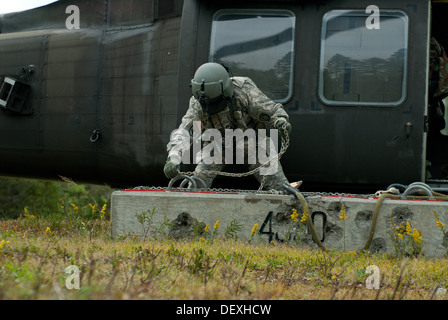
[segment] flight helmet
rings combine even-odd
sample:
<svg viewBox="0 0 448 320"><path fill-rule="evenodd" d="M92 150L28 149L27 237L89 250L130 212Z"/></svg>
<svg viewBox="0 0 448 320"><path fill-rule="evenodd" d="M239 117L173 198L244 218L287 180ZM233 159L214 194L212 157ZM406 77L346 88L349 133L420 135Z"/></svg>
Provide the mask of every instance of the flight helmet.
<svg viewBox="0 0 448 320"><path fill-rule="evenodd" d="M196 70L194 77L191 81L191 87L193 96L199 101L203 110L212 114L222 111L233 96L234 88L232 80L229 75L228 71L221 65L217 63L205 63Z"/></svg>

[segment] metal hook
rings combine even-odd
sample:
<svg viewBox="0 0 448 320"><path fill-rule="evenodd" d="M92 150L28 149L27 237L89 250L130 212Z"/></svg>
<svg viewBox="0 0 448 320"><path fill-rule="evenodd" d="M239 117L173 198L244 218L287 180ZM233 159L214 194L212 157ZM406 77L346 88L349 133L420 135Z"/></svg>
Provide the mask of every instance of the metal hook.
<svg viewBox="0 0 448 320"><path fill-rule="evenodd" d="M170 180L167 190L171 190L174 183L175 182L181 179L184 179L181 183L179 187L179 188L183 188L184 187L186 183L191 182L192 184L193 189L198 189L197 181L201 183L203 188L205 189L207 188L206 184L204 180L196 176L180 175L179 175L174 178Z"/></svg>
<svg viewBox="0 0 448 320"><path fill-rule="evenodd" d="M429 198L429 199L433 200L435 199L432 193L431 189L427 184L419 182L415 182L411 184L410 184L403 194L403 198L407 198L407 196L410 191L417 190L424 190L427 194Z"/></svg>
<svg viewBox="0 0 448 320"><path fill-rule="evenodd" d="M200 182L202 185L204 189L208 189L207 188L205 181L201 178L197 176L193 176L192 178L196 181Z"/></svg>
<svg viewBox="0 0 448 320"><path fill-rule="evenodd" d="M171 191L172 187L174 183L175 182L181 179L184 179L190 181L192 184L194 189L198 188L197 187L196 181L191 177L186 175L179 175L172 179L171 179L167 188L168 191Z"/></svg>

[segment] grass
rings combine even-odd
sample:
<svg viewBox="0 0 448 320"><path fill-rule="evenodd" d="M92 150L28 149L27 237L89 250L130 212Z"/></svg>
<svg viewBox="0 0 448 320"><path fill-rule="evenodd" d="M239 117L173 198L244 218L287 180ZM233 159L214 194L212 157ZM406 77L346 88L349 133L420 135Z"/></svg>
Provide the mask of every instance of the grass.
<svg viewBox="0 0 448 320"><path fill-rule="evenodd" d="M110 189L105 187L101 196L94 187L77 185L70 183L60 183L60 185L46 185L55 193L51 197L47 195L46 201L56 201L55 205L41 209L31 204L17 205L17 209L4 209L0 222L0 299L69 299L73 300L114 299L198 299L224 299L249 300L268 299L357 300L361 299L396 300L404 299L427 300L431 299L446 300L448 296L443 290L448 288L448 265L446 259L427 259L423 257L405 259L392 255L336 250L325 252L287 244L256 244L240 241L236 237L217 234L209 239L197 237L191 241L175 240L165 237L141 239L134 237L111 238L108 216ZM372 265L379 267L380 287L376 290L366 288L366 281L371 276L366 269ZM80 289L75 289L78 278Z"/></svg>

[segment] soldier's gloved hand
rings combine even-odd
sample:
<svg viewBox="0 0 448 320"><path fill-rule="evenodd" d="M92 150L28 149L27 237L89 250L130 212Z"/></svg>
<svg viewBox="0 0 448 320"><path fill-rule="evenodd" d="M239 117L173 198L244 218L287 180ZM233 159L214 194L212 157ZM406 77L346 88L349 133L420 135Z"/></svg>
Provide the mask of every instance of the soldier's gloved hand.
<svg viewBox="0 0 448 320"><path fill-rule="evenodd" d="M178 175L179 164L175 163L174 161L169 158L168 158L165 165L163 170L165 175L168 179L172 179Z"/></svg>
<svg viewBox="0 0 448 320"><path fill-rule="evenodd" d="M282 118L278 120L277 121L275 124L277 130L278 128L280 136L283 139L287 138L286 137L285 129L286 129L288 135L290 134L292 130L292 126L291 125L286 119ZM283 127L285 124L285 128L283 128Z"/></svg>

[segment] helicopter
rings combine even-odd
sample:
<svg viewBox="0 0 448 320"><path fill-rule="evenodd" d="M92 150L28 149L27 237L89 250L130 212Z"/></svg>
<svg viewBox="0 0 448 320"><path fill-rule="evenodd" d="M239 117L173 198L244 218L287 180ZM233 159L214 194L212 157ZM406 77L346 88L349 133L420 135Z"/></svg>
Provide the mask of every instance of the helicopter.
<svg viewBox="0 0 448 320"><path fill-rule="evenodd" d="M60 0L48 5L30 10L0 15L0 175L44 179L57 179L61 176L88 183L106 183L114 186L165 185L168 181L162 173L167 156L166 145L186 112L191 95L190 82L196 69L205 62L218 62L228 66L233 76L249 76L268 97L284 106L292 125L289 148L280 161L289 181L304 180L303 188L376 188L393 183L407 184L419 181L442 187L448 183L448 133L431 122L428 93L429 51L431 35L448 49L448 36L443 25L448 9L448 1L410 0L385 0L367 1L350 0L302 1L233 0L221 1L191 0ZM240 181L222 178L215 181L215 185L241 185Z"/></svg>

